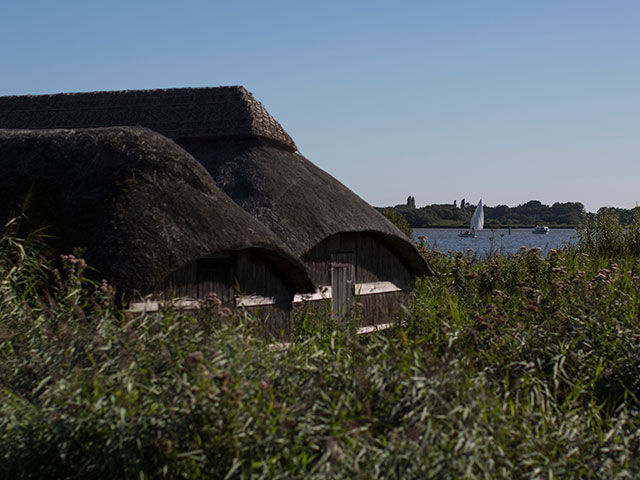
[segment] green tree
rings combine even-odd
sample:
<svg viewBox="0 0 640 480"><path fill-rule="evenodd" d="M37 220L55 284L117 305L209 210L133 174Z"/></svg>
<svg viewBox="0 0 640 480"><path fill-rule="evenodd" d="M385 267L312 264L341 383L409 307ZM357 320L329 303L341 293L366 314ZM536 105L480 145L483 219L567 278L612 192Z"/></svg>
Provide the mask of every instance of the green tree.
<svg viewBox="0 0 640 480"><path fill-rule="evenodd" d="M378 210L401 231L408 237L413 241L413 231L405 217L392 208L383 208Z"/></svg>

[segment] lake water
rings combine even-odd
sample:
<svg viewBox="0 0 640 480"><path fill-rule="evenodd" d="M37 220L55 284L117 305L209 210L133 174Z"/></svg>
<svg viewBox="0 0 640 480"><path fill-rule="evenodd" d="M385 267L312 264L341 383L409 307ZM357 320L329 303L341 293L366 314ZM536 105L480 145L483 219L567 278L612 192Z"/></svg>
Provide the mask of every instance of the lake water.
<svg viewBox="0 0 640 480"><path fill-rule="evenodd" d="M577 241L577 235L575 229L556 229L552 228L548 234L532 234L532 228L512 228L510 235L508 229L496 229L492 232L489 228L478 232L478 238L458 237L458 233L464 229L446 228L414 228L413 232L414 240L419 243L419 236L426 236L425 246L446 253L450 251L466 251L470 250L481 255L485 255L489 253L517 253L522 246L529 248L537 247L546 252L550 250L559 248Z"/></svg>

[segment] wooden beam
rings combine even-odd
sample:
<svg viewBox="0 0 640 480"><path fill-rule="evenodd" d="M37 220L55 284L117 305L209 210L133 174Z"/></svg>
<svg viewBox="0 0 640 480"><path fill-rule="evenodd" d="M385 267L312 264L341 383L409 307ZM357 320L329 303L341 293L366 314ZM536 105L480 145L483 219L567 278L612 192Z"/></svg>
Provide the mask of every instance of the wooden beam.
<svg viewBox="0 0 640 480"><path fill-rule="evenodd" d="M284 299L278 299L274 297L266 297L258 295L241 295L234 298L236 307L249 307L269 305L273 305L277 303L281 303L288 300Z"/></svg>
<svg viewBox="0 0 640 480"><path fill-rule="evenodd" d="M156 301L150 300L139 302L131 302L127 311L134 312L157 312L163 308L171 306L172 307L185 310L196 309L200 307L200 301L193 299L177 299L169 301Z"/></svg>
<svg viewBox="0 0 640 480"><path fill-rule="evenodd" d="M321 286L317 288L316 292L308 294L297 294L294 296L293 303L298 303L310 301L316 301L326 299L331 299L331 286Z"/></svg>
<svg viewBox="0 0 640 480"><path fill-rule="evenodd" d="M378 331L382 331L390 328L395 324L391 323L385 323L383 324L373 325L359 328L356 333L359 335L372 333ZM288 342L277 342L266 345L269 351L281 351L290 349L294 343Z"/></svg>
<svg viewBox="0 0 640 480"><path fill-rule="evenodd" d="M356 296L372 295L379 294L396 292L410 290L410 286L400 286L392 282L384 281L378 282L360 283L354 285L354 292ZM297 294L294 296L293 303L299 303L309 301L315 301L332 298L332 293L331 286L321 286L314 293L308 294Z"/></svg>
<svg viewBox="0 0 640 480"><path fill-rule="evenodd" d="M286 342L282 343L278 342L278 343L267 344L267 349L270 351L281 351L290 349L292 347L292 343L290 342Z"/></svg>
<svg viewBox="0 0 640 480"><path fill-rule="evenodd" d="M397 285L395 283L386 281L382 281L380 282L375 282L356 284L355 287L355 295L358 296L378 294L396 292L405 290L409 288Z"/></svg>
<svg viewBox="0 0 640 480"><path fill-rule="evenodd" d="M382 324L367 326L359 328L357 332L358 335L371 333L388 329L392 327L394 323L386 323Z"/></svg>

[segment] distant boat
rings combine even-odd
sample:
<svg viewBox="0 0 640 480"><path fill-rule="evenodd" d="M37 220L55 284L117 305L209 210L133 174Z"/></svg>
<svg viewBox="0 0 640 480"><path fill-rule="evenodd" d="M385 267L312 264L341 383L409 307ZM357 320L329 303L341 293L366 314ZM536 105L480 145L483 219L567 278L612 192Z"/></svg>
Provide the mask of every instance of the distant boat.
<svg viewBox="0 0 640 480"><path fill-rule="evenodd" d="M548 234L550 230L551 229L547 226L542 226L538 225L533 229L532 233L535 234Z"/></svg>
<svg viewBox="0 0 640 480"><path fill-rule="evenodd" d="M482 231L484 224L484 214L482 202L481 198L471 218L470 223L470 229L459 233L459 237L466 237L477 238L476 232Z"/></svg>

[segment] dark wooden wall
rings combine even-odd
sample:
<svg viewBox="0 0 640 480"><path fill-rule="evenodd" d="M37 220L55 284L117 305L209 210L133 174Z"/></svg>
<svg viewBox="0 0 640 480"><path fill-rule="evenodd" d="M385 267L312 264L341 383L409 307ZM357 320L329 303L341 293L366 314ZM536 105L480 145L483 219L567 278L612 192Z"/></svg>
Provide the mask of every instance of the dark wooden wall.
<svg viewBox="0 0 640 480"><path fill-rule="evenodd" d="M288 339L291 332L291 309L293 293L280 278L275 268L251 251L245 250L236 252L228 252L197 260L181 268L169 275L154 296L160 300L171 300L179 298L204 299L213 293L221 301L221 307L232 308L236 306L236 297L241 296L253 296L257 298L263 297L266 301L273 300L270 304L244 307L253 316L260 319L265 334L280 339Z"/></svg>
<svg viewBox="0 0 640 480"><path fill-rule="evenodd" d="M276 303L272 305L264 305L246 308L250 313L262 321L264 333L269 336L282 340L289 340L291 333L291 313L293 296L294 292L289 289L277 274L274 268L255 254L245 250L237 253L235 277L237 281L234 287L237 294L244 295L255 295L275 299Z"/></svg>
<svg viewBox="0 0 640 480"><path fill-rule="evenodd" d="M330 262L332 253L347 252L356 252L356 282L361 283L383 281L389 281L399 284L413 284L413 277L395 255L372 235L364 233L344 233L334 235L324 240L300 258L306 265L313 281L318 285L331 285L331 279Z"/></svg>
<svg viewBox="0 0 640 480"><path fill-rule="evenodd" d="M410 301L411 294L410 290L396 292L391 292L373 295L369 295L358 297L356 307L357 311L361 316L364 325L375 325L382 324L394 321L399 312L402 305L406 305Z"/></svg>
<svg viewBox="0 0 640 480"><path fill-rule="evenodd" d="M355 280L357 284L379 282L391 282L405 289L401 292L392 292L368 295L358 296L356 306L361 312L363 325L369 325L388 322L396 316L401 304L406 303L409 297L409 292L415 283L413 277L399 259L384 245L371 234L363 233L341 233L327 238L301 257L308 269L312 280L319 286L331 286L331 254L353 252L355 256Z"/></svg>

